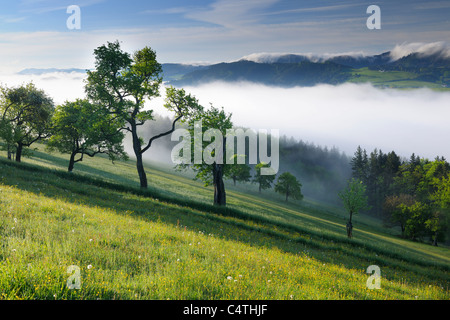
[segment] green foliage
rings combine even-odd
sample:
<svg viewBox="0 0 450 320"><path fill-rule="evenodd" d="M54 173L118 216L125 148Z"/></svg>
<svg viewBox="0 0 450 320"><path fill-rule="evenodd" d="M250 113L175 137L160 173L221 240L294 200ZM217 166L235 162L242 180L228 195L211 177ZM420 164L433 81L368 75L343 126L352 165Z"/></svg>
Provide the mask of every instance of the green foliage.
<svg viewBox="0 0 450 320"><path fill-rule="evenodd" d="M232 165L226 164L225 155L222 151L226 144L225 138L227 130L232 128L233 124L231 118L233 114L227 113L223 108L219 109L211 105L209 109L205 109L199 105L189 116L187 120L188 129L191 139L191 148L194 152L191 153L191 160L189 164L181 164L177 165L177 169L184 169L191 168L196 173L195 180L201 180L207 186L213 184L213 173L214 163L209 163L205 162L205 155L209 156L214 159L222 154L224 156L220 159L216 159L223 165L223 176L229 176ZM221 137L211 137L211 141L202 138L209 129L214 129L216 133L220 133ZM201 163L196 163L195 153L201 151L202 157ZM202 141L195 142L196 130L201 133L201 137L196 137ZM216 141L215 138L222 138L222 141ZM222 147L222 150L216 150L216 147ZM201 123L201 129L199 126Z"/></svg>
<svg viewBox="0 0 450 320"><path fill-rule="evenodd" d="M95 71L88 71L85 89L88 98L94 102L105 106L109 112L129 123L135 122L142 123L151 118L151 112L144 110L144 104L146 99L150 99L159 95L159 87L162 82L162 78L160 77L161 67L156 60L156 54L148 47L136 52L132 57L126 52L122 51L119 41L117 41L112 43L110 42L101 46L94 50L95 62Z"/></svg>
<svg viewBox="0 0 450 320"><path fill-rule="evenodd" d="M124 136L120 129L124 123L119 118L115 118L110 114L101 105L93 104L86 100L79 99L73 102L67 102L57 107L53 119L52 135L48 142L48 146L49 150L57 150L62 153L67 153L71 155L69 166L69 171L72 171L74 163L82 161L85 154L91 157L101 153L107 154L110 160L127 159L127 155L124 150L122 143ZM79 154L81 155L79 159L75 160L75 156Z"/></svg>
<svg viewBox="0 0 450 320"><path fill-rule="evenodd" d="M132 57L121 49L120 43L116 41L99 47L94 50L95 62L95 71L89 71L85 90L89 99L98 104L102 105L116 118L124 122L122 129L131 133L134 154L136 158L136 164L141 188L147 188L148 184L142 158L142 154L150 148L153 141L172 133L175 129L175 123L192 110L198 107L196 100L182 90L178 90L168 87L165 107L170 111L175 111L175 119L168 130L150 138L146 143L138 132L138 128L153 118L152 110L144 110L145 102L160 95L159 90L162 80L162 68L156 59L156 54L151 48L147 47L135 52Z"/></svg>
<svg viewBox="0 0 450 320"><path fill-rule="evenodd" d="M372 208L372 213L378 214L382 212L385 226L400 226L403 236L413 239L422 239L427 236L433 237L433 244L437 245L437 239L443 239L450 236L445 234L449 223L448 210L449 212L447 180L450 172L450 164L441 156L432 161L418 157L413 153L408 161L401 161L394 151L387 154L375 149L368 158L366 151L358 147L351 161L353 177L362 180L367 186L368 202Z"/></svg>
<svg viewBox="0 0 450 320"><path fill-rule="evenodd" d="M427 204L416 201L415 203L409 206L402 204L401 203L400 208L403 212L403 215L407 217L404 234L411 239L415 240L416 238L424 236L426 231L426 227L425 222L430 218L431 212L431 207Z"/></svg>
<svg viewBox="0 0 450 320"><path fill-rule="evenodd" d="M9 152L16 151L16 161L20 162L24 148L29 147L37 141L48 137L50 130L51 118L54 111L54 107L52 99L48 97L44 91L37 89L33 83L13 88L9 88L5 87L1 88L0 97L0 137L6 142L6 148Z"/></svg>
<svg viewBox="0 0 450 320"><path fill-rule="evenodd" d="M260 186L259 187L260 194L262 190L268 189L272 187L272 184L275 179L275 175L261 175L261 168L268 168L271 166L263 162L259 163L255 166L255 175L252 181Z"/></svg>
<svg viewBox="0 0 450 320"><path fill-rule="evenodd" d="M291 197L294 199L299 200L303 199L303 196L301 192L301 184L297 179L297 178L290 173L288 172L283 172L278 178L274 188L275 192L277 192L286 196L286 201L288 201L288 198Z"/></svg>
<svg viewBox="0 0 450 320"><path fill-rule="evenodd" d="M357 214L362 211L368 208L368 198L366 194L366 187L362 181L353 178L348 181L348 186L343 190L339 193L339 198L340 197L343 203L345 209L349 212L350 216L350 222L351 224L353 214Z"/></svg>
<svg viewBox="0 0 450 320"><path fill-rule="evenodd" d="M226 176L231 179L233 180L235 186L237 181L240 182L249 182L251 178L251 167L245 164L236 164L238 163L234 164L229 165L228 164L229 168L226 172Z"/></svg>
<svg viewBox="0 0 450 320"><path fill-rule="evenodd" d="M390 226L399 225L401 229L403 236L407 220L410 218L409 211L403 209L413 205L416 201L413 196L406 194L387 196L383 206L384 220L386 226Z"/></svg>

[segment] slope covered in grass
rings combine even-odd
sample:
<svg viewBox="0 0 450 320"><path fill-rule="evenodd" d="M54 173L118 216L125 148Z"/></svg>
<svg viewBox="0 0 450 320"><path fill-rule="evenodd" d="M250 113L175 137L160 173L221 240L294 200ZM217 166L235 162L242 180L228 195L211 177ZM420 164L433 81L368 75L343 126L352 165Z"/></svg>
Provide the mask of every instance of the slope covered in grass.
<svg viewBox="0 0 450 320"><path fill-rule="evenodd" d="M19 166L0 157L0 297L4 299L378 299L449 299L450 257L448 248L409 242L384 231L377 222L362 216L356 217L354 239L348 240L345 235L345 213L338 208L321 206L307 201L286 204L268 191L261 197L250 185L242 193L242 187L229 187L228 195L229 208L221 209L211 206L212 190L191 179L154 166L148 168L150 187L148 191L139 191L133 161L113 164L100 157L76 165L76 174L65 173L66 157L58 154L46 154L38 149L34 157ZM369 290L365 284L369 276L366 272L368 265L378 265L381 270L381 290ZM72 265L80 267L81 290L69 289L67 268Z"/></svg>

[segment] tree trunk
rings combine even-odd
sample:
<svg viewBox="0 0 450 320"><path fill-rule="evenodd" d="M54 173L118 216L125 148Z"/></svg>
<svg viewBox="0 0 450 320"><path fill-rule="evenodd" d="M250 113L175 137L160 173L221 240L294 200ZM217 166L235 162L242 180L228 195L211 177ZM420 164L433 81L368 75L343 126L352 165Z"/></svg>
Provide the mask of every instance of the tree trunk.
<svg viewBox="0 0 450 320"><path fill-rule="evenodd" d="M353 226L351 221L352 219L352 213L354 212L350 211L350 218L346 226L348 238L352 238L352 232Z"/></svg>
<svg viewBox="0 0 450 320"><path fill-rule="evenodd" d="M132 123L131 126L133 144L133 148L136 158L136 165L140 181L140 187L146 189L148 186L147 178L144 167L143 163L143 159L141 149L141 143L138 136L137 131L137 127L136 125Z"/></svg>
<svg viewBox="0 0 450 320"><path fill-rule="evenodd" d="M22 143L18 143L16 153L16 162L21 162L22 153L23 149L23 145Z"/></svg>
<svg viewBox="0 0 450 320"><path fill-rule="evenodd" d="M136 164L139 177L140 181L140 187L143 188L147 188L148 186L147 178L144 167L143 163L142 154L140 153L139 152L136 156L137 160Z"/></svg>
<svg viewBox="0 0 450 320"><path fill-rule="evenodd" d="M437 241L438 236L438 232L436 230L434 237L433 244L431 245L435 246L438 246Z"/></svg>
<svg viewBox="0 0 450 320"><path fill-rule="evenodd" d="M72 152L70 157L68 169L69 172L72 172L74 168L75 160L76 152Z"/></svg>
<svg viewBox="0 0 450 320"><path fill-rule="evenodd" d="M226 204L226 195L225 188L223 180L223 165L214 163L213 166L213 173L214 195L214 205L218 205L225 206Z"/></svg>
<svg viewBox="0 0 450 320"><path fill-rule="evenodd" d="M9 143L7 143L7 154L8 160L12 160L11 144Z"/></svg>

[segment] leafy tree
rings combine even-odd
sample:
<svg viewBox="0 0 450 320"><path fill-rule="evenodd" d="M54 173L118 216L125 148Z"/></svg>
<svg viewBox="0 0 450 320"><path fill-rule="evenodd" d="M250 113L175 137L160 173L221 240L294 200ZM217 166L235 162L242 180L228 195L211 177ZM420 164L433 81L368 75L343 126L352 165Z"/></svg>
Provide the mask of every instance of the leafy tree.
<svg viewBox="0 0 450 320"><path fill-rule="evenodd" d="M122 143L125 135L120 130L122 124L117 117L114 119L103 107L91 103L85 99L79 99L73 102L67 102L57 107L53 119L52 135L49 140L47 146L49 150L57 150L62 153L69 153L70 157L68 169L69 173L73 171L75 163L82 161L85 154L91 158L98 154L107 154L112 161L119 159L126 159L127 155L124 150ZM77 154L81 156L76 159Z"/></svg>
<svg viewBox="0 0 450 320"><path fill-rule="evenodd" d="M52 99L46 95L44 91L37 89L33 83L14 88L1 87L0 116L0 132L1 138L5 140L9 156L13 149L16 154L16 161L21 162L22 156L25 148L29 147L34 143L49 136L51 120L52 115L54 111L54 105Z"/></svg>
<svg viewBox="0 0 450 320"><path fill-rule="evenodd" d="M446 176L448 177L443 177L434 181L435 190L430 197L433 202L435 206L434 211L430 219L425 222L427 229L431 231L433 235L433 245L437 245L437 242L440 235L442 235L441 238L445 238L445 234L448 238L450 235L445 233L449 229L450 223L450 176Z"/></svg>
<svg viewBox="0 0 450 320"><path fill-rule="evenodd" d="M425 228L431 232L432 242L433 246L437 246L438 239L445 240L445 236L444 233L447 229L450 221L449 211L443 210L437 210L432 212L429 218L425 222Z"/></svg>
<svg viewBox="0 0 450 320"><path fill-rule="evenodd" d="M94 102L104 106L114 117L123 120L125 124L121 129L131 133L134 154L136 158L136 165L140 181L141 188L147 188L148 183L143 161L143 155L151 146L153 141L170 134L175 131L175 124L192 109L197 107L196 101L182 89L178 90L171 87L166 89L166 102L164 106L175 114L171 129L149 138L147 143L139 135L138 128L147 121L153 119L153 111L145 107L145 102L160 95L159 90L162 80L162 68L156 59L156 54L149 46L135 52L132 56L122 50L118 41L97 47L94 51L95 61L95 71L89 71L85 88L88 98Z"/></svg>
<svg viewBox="0 0 450 320"><path fill-rule="evenodd" d="M405 226L405 236L412 240L416 240L417 238L425 235L427 230L426 229L425 222L430 218L431 214L430 205L417 201L412 205L408 206L404 204L400 205L401 210L406 211L402 214L409 217L407 218Z"/></svg>
<svg viewBox="0 0 450 320"><path fill-rule="evenodd" d="M275 175L261 175L261 169L264 168L268 168L271 166L263 162L259 162L255 167L255 171L256 171L255 175L253 179L253 182L258 184L259 186L259 192L260 194L263 189L268 189L272 187L272 184L275 179Z"/></svg>
<svg viewBox="0 0 450 320"><path fill-rule="evenodd" d="M226 130L232 128L231 114L227 114L223 109L216 108L212 106L206 110L200 106L188 116L188 129L191 139L190 146L194 151L191 155L191 162L176 165L180 169L192 168L196 174L195 179L204 181L205 186L214 185L214 205L226 206L226 195L225 186L223 180L224 176L229 176L229 170L235 165L225 164ZM196 144L195 138L197 130L201 132L202 139L199 145ZM215 129L209 142L205 137L208 132L211 132L211 129ZM200 151L202 155L202 161L195 160L195 154Z"/></svg>
<svg viewBox="0 0 450 320"><path fill-rule="evenodd" d="M250 174L251 168L246 164L235 164L231 165L228 166L230 166L229 170L226 171L226 176L231 179L232 179L234 184L235 186L237 181L242 182L249 182L251 178L251 172Z"/></svg>
<svg viewBox="0 0 450 320"><path fill-rule="evenodd" d="M303 196L301 192L301 184L297 179L297 178L290 173L289 172L285 172L279 176L276 184L274 190L277 192L286 196L286 201L288 201L288 198L291 197L295 199L299 200L303 199Z"/></svg>
<svg viewBox="0 0 450 320"><path fill-rule="evenodd" d="M344 207L349 213L349 220L347 224L347 233L349 238L353 237L352 236L352 231L353 227L352 222L352 218L353 214L356 214L363 210L368 208L368 199L366 193L366 187L363 182L357 179L353 178L349 180L347 188L346 188L339 193L339 196L343 203Z"/></svg>
<svg viewBox="0 0 450 320"><path fill-rule="evenodd" d="M406 224L409 218L410 218L409 211L403 208L411 206L416 202L414 197L410 195L406 194L401 194L399 195L388 196L385 200L383 207L384 218L384 222L386 226L390 226L399 225L401 229L402 236L404 236Z"/></svg>

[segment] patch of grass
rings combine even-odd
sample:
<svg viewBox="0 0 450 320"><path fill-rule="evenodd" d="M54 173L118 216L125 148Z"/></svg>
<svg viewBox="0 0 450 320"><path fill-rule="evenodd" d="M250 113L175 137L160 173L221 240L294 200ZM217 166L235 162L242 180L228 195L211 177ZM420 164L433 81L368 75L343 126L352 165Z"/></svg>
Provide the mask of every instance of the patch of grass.
<svg viewBox="0 0 450 320"><path fill-rule="evenodd" d="M352 72L352 76L348 82L355 83L371 83L375 86L379 87L402 88L406 89L411 88L428 88L441 91L446 91L450 90L450 88L443 87L443 86L437 83L429 82L425 81L417 80L418 74L410 72L398 71L385 71L371 70L368 67L364 68L356 69Z"/></svg>

